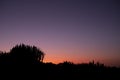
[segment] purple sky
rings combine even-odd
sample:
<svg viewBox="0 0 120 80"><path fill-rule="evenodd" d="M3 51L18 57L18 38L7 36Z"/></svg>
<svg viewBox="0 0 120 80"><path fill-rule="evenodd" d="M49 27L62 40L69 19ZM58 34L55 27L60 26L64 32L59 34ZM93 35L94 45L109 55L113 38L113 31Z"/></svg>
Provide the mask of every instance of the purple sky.
<svg viewBox="0 0 120 80"><path fill-rule="evenodd" d="M94 60L97 61L104 63L107 65L111 65L120 66L120 12L120 1L118 0L0 0L0 50L5 51L9 51L10 49L11 48L17 44L23 43L31 45L34 45L40 48L46 53L45 60L45 61L52 62L56 63L68 60L76 63L87 62Z"/></svg>

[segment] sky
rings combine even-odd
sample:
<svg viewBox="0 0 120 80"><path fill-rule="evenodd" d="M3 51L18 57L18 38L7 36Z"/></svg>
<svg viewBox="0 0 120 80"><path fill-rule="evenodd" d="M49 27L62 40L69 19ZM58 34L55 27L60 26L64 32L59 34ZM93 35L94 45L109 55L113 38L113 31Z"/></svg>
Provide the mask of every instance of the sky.
<svg viewBox="0 0 120 80"><path fill-rule="evenodd" d="M100 63L104 63L105 65L116 66L120 66L120 1L118 0L0 0L0 50L9 52L11 48L17 44L24 43L24 44L33 45L37 46L39 48L45 53L45 57L44 62L50 62L57 63L65 61L70 61L76 63L85 63L90 61L95 60L95 62L99 61Z"/></svg>

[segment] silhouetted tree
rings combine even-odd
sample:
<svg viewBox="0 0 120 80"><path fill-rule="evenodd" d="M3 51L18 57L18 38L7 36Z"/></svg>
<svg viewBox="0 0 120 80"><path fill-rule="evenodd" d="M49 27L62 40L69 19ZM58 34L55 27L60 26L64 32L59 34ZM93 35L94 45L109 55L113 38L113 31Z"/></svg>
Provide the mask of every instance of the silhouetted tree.
<svg viewBox="0 0 120 80"><path fill-rule="evenodd" d="M34 46L24 45L26 44L19 44L21 45L17 45L10 50L11 51L7 53L5 52L0 51L0 64L34 64L38 63L43 62L44 54L41 50Z"/></svg>
<svg viewBox="0 0 120 80"><path fill-rule="evenodd" d="M10 54L14 62L15 61L25 63L31 63L32 62L33 63L38 62L42 62L44 57L44 53L36 47L35 46L31 46L22 44L18 45L17 45L10 50Z"/></svg>
<svg viewBox="0 0 120 80"><path fill-rule="evenodd" d="M105 80L103 79L112 80L120 80L120 68L112 67L107 67L102 64L101 63L92 61L88 63L77 64L71 63L73 62L66 61L62 63L57 64L49 63L41 63L40 65L40 62L42 62L44 57L44 53L36 47L35 46L31 46L22 44L18 45L17 45L10 50L10 52L4 52L0 51L0 67L0 71L2 70L4 71L0 73L4 74L2 73L6 71L6 73L10 72L9 74L10 76L11 72L15 73L20 73L25 74L23 75L30 74L27 77L31 79L32 76L34 76L34 78L38 79L51 80L83 80L90 80L88 79L97 80ZM7 70L2 68L1 67L2 66L1 64L20 64L20 68L21 64L35 64L37 63L39 64L37 68L35 65L35 68L30 68L30 65L29 67L23 66L25 68L21 69L17 67L18 66L15 66L11 68L10 65L9 66ZM12 71L7 71L10 70ZM16 72L13 72L14 71ZM21 75L20 76L21 78Z"/></svg>

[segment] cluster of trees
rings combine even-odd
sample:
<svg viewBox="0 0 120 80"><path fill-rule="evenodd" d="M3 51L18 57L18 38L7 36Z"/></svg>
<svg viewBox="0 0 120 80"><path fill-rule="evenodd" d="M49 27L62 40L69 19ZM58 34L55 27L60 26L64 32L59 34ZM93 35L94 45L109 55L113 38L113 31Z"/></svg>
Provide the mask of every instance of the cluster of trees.
<svg viewBox="0 0 120 80"><path fill-rule="evenodd" d="M51 80L82 80L80 79L87 80L91 79L94 80L108 80L110 79L115 80L119 80L120 78L120 68L112 67L107 67L103 65L105 64L96 63L92 62L81 64L75 64L71 62L66 61L62 63L57 64L49 63L45 63L43 62L44 56L44 52L41 51L41 50L34 46L25 45L23 44L19 44L21 45L17 45L10 50L10 52L4 52L0 51L0 67L1 67L1 64L17 64L21 65L19 67L24 64L24 65L27 64L38 64L38 65L31 68L30 65L28 66L23 66L23 68L13 67L13 65L10 69L10 65L6 68L5 69L3 72L6 70L6 73L11 74L11 72L18 73L22 73L22 74L17 76L21 77L25 77L22 75L26 75L27 74L29 76L24 76L31 79L33 77L34 79ZM0 68L1 74L3 69L4 68Z"/></svg>
<svg viewBox="0 0 120 80"><path fill-rule="evenodd" d="M19 44L21 45L17 45L10 50L10 52L4 52L0 51L0 64L35 64L43 61L44 55L44 54L41 50L34 46L24 45L26 44Z"/></svg>

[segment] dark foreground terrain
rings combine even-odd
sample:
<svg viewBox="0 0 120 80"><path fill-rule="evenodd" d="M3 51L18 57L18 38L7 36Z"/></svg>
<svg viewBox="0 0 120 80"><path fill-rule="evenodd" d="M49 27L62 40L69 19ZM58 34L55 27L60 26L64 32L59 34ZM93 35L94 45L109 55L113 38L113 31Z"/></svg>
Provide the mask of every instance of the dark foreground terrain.
<svg viewBox="0 0 120 80"><path fill-rule="evenodd" d="M96 63L92 62L83 64L75 64L67 61L62 63L57 64L49 63L43 63L44 53L38 49L38 48L34 46L30 46L22 44L21 45L17 45L10 50L11 51L7 53L5 52L0 52L0 80L14 80L12 79L19 80L120 80L120 68L114 67L112 67L104 66L104 64Z"/></svg>
<svg viewBox="0 0 120 80"><path fill-rule="evenodd" d="M27 65L23 64L25 65L1 65L1 69L0 70L2 74L1 77L3 77L5 80L6 78L13 79L32 79L37 80L35 79L40 80L120 80L120 68L110 67L106 67L101 65L93 64L72 64L68 62L63 62L65 63L61 63L56 65L57 64L47 63L43 63Z"/></svg>

